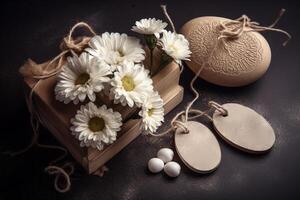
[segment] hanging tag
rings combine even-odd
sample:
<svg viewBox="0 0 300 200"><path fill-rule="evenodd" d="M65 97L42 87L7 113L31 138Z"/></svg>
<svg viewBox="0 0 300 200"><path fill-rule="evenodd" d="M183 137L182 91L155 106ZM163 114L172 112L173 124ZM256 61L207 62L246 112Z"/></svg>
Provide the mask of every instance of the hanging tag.
<svg viewBox="0 0 300 200"><path fill-rule="evenodd" d="M194 171L198 173L207 173L211 172L217 168L220 163L221 159L221 152L219 144L215 136L207 127L200 123L195 121L189 121L184 123L189 131L188 133L183 133L182 129L178 128L175 133L175 146L178 154L181 159L187 167Z"/></svg>
<svg viewBox="0 0 300 200"><path fill-rule="evenodd" d="M223 139L233 146L250 153L261 153L269 150L274 145L275 139L275 135L273 130L270 124L263 117L253 110L249 108L239 104L231 103L227 103L220 106L227 111L227 115L225 117L220 111L216 110L213 115L213 122L215 129Z"/></svg>

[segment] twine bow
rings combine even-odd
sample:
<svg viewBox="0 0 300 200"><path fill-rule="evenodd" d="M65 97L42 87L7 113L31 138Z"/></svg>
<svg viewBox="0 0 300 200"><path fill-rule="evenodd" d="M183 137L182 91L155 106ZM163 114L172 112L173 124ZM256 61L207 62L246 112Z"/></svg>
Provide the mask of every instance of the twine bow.
<svg viewBox="0 0 300 200"><path fill-rule="evenodd" d="M287 32L283 30L275 28L274 27L278 22L286 11L285 9L281 9L278 16L274 22L271 25L267 26L261 26L258 22L252 21L251 20L247 15L243 15L235 20L223 21L220 24L221 28L220 33L220 37L219 35L218 40L222 39L223 38L238 38L245 33L249 32L253 32L272 31L279 32L284 34L289 38L283 43L283 47L284 46L288 43L291 38L291 35Z"/></svg>
<svg viewBox="0 0 300 200"><path fill-rule="evenodd" d="M65 37L60 45L60 49L63 51L55 57L49 62L44 66L39 65L39 66L31 66L39 69L38 73L37 73L31 69L28 69L28 65L24 65L24 66L20 68L20 72L23 76L33 78L38 80L42 79L46 79L51 77L55 75L60 72L63 65L63 61L64 61L67 54L71 52L74 53L81 53L87 45L90 39L90 37L79 37L75 39L74 40L73 35L74 31L81 27L86 29L94 36L96 35L95 31L86 23L84 22L80 22L76 24L70 29L70 30L68 35ZM48 69L56 62L57 62L56 67L55 65L53 69Z"/></svg>

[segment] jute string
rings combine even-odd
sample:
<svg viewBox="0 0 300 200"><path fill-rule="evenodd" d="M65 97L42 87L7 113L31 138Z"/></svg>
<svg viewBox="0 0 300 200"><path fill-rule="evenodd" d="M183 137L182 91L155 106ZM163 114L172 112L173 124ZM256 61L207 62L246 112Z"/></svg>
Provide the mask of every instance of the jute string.
<svg viewBox="0 0 300 200"><path fill-rule="evenodd" d="M27 151L34 145L42 148L59 150L63 152L59 157L49 163L45 170L48 174L55 176L54 187L59 192L66 192L70 189L71 185L70 176L74 171L74 167L73 163L69 162L66 163L61 166L57 166L58 162L63 160L67 155L68 153L66 149L62 147L54 145L50 145L42 144L38 142L39 131L39 127L40 123L47 126L46 120L43 120L39 113L36 106L34 105L33 98L34 93L40 84L42 80L49 78L58 74L61 70L66 57L70 53L81 53L89 42L90 37L83 37L75 39L73 37L73 33L79 28L85 28L94 36L96 35L95 31L85 22L79 22L74 25L70 30L67 36L63 40L60 46L62 52L55 57L44 66L40 66L35 63L31 60L28 61L29 63L20 68L20 72L24 77L28 77L36 80L31 89L28 96L26 96L26 100L30 114L30 121L33 131L33 136L30 144L25 148L17 152L9 152L10 155L13 156L21 154ZM32 67L28 69L28 65ZM37 70L32 68L39 68Z"/></svg>
<svg viewBox="0 0 300 200"><path fill-rule="evenodd" d="M55 164L66 157L68 151L64 148L59 146L41 144L38 142L39 128L40 123L45 124L40 115L33 102L33 96L34 92L42 80L52 77L61 71L65 58L68 53L79 53L83 51L90 38L86 37L74 40L72 36L75 30L80 27L86 28L92 35L96 35L93 29L87 24L83 22L79 22L73 26L69 32L68 36L64 38L62 44L60 45L62 52L51 60L47 65L40 70L41 73L35 73L30 75L30 77L36 80L27 98L28 107L31 114L30 121L34 132L31 143L25 149L9 154L13 156L26 152L35 144L39 147L59 150L63 152L63 154L53 161L48 164L50 165L44 169L48 174L55 175L55 180L54 185L56 190L60 192L67 192L70 188L71 185L70 176L74 171L74 167L72 163L66 163L60 167L56 166ZM253 22L245 15L237 19L221 24L223 30L221 32L213 49L190 83L190 87L196 97L190 102L185 110L178 113L176 115L171 121L171 128L163 133L157 134L151 134L155 136L162 136L179 128L183 129L183 132L188 133L188 129L185 124L189 120L197 118L205 115L210 121L212 119L209 114L212 110L217 110L226 116L228 113L224 108L215 102L209 102L209 109L202 111L198 109L193 109L191 108L195 101L199 98L199 94L194 87L194 83L206 64L209 62L218 45L219 41L229 38L237 38L246 32L255 31L259 32L268 30L280 32L286 34L290 40L291 36L286 32L279 29L273 28L279 20L285 10L282 10L279 16L272 25L267 27L259 26L258 22ZM175 27L170 17L167 12L165 5L161 5L162 9L174 32L176 32ZM25 76L29 76L27 69L21 67L20 72ZM61 178L65 182L65 186L60 186ZM54 69L48 69L53 66L54 64ZM182 65L181 72L184 70ZM235 25L233 29L231 25ZM287 40L284 45L289 41Z"/></svg>
<svg viewBox="0 0 300 200"><path fill-rule="evenodd" d="M250 17L243 15L239 18L232 20L225 21L220 24L221 28L220 33L212 49L189 84L190 88L193 92L195 96L193 100L187 104L186 109L176 114L172 119L170 123L170 128L165 131L158 134L151 133L149 134L156 137L160 137L170 133L175 132L178 128L182 133L187 133L189 132L188 128L185 123L190 120L195 119L203 116L211 121L213 120L209 113L216 110L225 116L229 114L228 111L219 104L211 100L208 104L208 109L204 111L197 109L192 109L193 104L199 99L199 92L195 89L194 84L204 68L210 61L218 47L221 40L226 46L226 39L237 39L245 33L250 32L254 32L273 31L282 33L286 35L288 39L282 44L285 46L291 38L291 35L287 32L283 30L275 28L274 27L283 15L286 9L281 9L278 16L272 24L268 26L260 26L259 23L251 21ZM162 6L163 12L166 17L169 21L173 29L175 30L174 24L169 16L165 6Z"/></svg>
<svg viewBox="0 0 300 200"><path fill-rule="evenodd" d="M171 26L173 32L176 33L176 30L173 22L167 11L167 6L165 5L161 5L161 8L165 17ZM182 73L184 69L184 65L182 63L180 66L180 73Z"/></svg>

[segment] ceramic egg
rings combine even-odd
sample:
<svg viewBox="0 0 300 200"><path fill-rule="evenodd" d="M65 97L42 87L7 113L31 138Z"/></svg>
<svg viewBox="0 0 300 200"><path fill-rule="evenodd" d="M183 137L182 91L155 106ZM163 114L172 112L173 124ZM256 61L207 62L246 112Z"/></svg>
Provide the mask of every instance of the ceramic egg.
<svg viewBox="0 0 300 200"><path fill-rule="evenodd" d="M164 163L161 159L157 158L153 158L149 160L148 163L148 167L149 171L153 173L157 173L161 171L162 171L162 170L164 167Z"/></svg>
<svg viewBox="0 0 300 200"><path fill-rule="evenodd" d="M180 174L181 168L179 164L177 162L171 161L172 162L168 162L164 167L164 172L170 177L174 177L172 178L179 176Z"/></svg>
<svg viewBox="0 0 300 200"><path fill-rule="evenodd" d="M172 161L173 157L174 157L174 153L172 149L167 148L163 148L159 150L157 154L157 157L160 159L165 163Z"/></svg>

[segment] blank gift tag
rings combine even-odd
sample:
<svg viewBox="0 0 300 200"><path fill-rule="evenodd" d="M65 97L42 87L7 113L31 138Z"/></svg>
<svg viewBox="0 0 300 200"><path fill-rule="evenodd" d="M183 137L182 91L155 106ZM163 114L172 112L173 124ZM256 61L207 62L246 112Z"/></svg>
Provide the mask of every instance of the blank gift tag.
<svg viewBox="0 0 300 200"><path fill-rule="evenodd" d="M211 172L217 168L220 163L221 159L221 152L219 144L215 136L207 127L200 123L195 121L189 121L185 124L190 133L184 133L181 129L177 129L175 133L175 144L177 152L179 156L186 166L192 170L199 173L207 173Z"/></svg>
<svg viewBox="0 0 300 200"><path fill-rule="evenodd" d="M228 116L223 116L219 111L215 111L213 115L213 122L215 129L223 139L235 147L248 152L253 153L261 153L266 151L270 149L273 145L275 141L275 135L273 130L271 126L263 117L253 110L249 108L239 104L231 103L221 105L228 112Z"/></svg>

